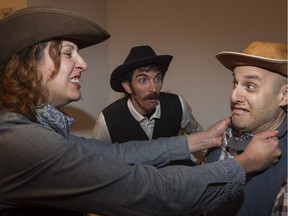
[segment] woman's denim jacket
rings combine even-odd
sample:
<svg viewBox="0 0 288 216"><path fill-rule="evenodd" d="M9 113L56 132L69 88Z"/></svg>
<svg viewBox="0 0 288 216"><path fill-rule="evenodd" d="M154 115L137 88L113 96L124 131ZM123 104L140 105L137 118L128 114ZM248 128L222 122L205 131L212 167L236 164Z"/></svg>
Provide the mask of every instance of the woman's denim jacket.
<svg viewBox="0 0 288 216"><path fill-rule="evenodd" d="M68 133L73 120L52 107L46 106L43 110L39 110L37 117L37 122L33 122L17 113L0 111L0 211L9 208L33 207L58 208L83 212L98 213L104 215L150 215L180 215L198 212L213 208L223 201L235 196L242 190L245 183L245 174L241 166L235 160L230 159L208 165L204 165L192 167L184 166L164 166L174 160L190 159L187 140L187 136L183 136L146 141L131 141L124 144L110 144L97 140L78 137Z"/></svg>

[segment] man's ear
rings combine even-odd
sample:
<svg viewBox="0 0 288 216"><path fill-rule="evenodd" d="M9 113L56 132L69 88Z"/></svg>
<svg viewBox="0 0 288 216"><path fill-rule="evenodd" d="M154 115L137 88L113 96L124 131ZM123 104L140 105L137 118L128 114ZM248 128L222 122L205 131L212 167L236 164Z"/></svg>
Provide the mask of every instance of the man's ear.
<svg viewBox="0 0 288 216"><path fill-rule="evenodd" d="M288 102L288 84L284 85L283 85L280 90L280 104L278 104L282 107L287 106Z"/></svg>
<svg viewBox="0 0 288 216"><path fill-rule="evenodd" d="M124 81L123 83L122 81L122 86L128 94L132 94L131 87L130 88L130 83L128 81Z"/></svg>

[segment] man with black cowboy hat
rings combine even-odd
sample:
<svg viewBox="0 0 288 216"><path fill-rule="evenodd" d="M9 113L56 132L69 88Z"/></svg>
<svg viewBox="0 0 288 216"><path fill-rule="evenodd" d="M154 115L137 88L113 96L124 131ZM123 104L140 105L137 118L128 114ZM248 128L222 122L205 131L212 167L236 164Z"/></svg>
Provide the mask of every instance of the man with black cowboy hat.
<svg viewBox="0 0 288 216"><path fill-rule="evenodd" d="M182 166L162 167L174 160L181 159L189 159L190 153L204 147L219 146L222 134L229 123L228 119L219 122L209 129L195 134L155 140L126 142L120 145L111 145L99 140L77 137L69 132L74 120L60 111L64 106L81 98L81 77L87 69L87 65L78 50L97 44L109 38L109 34L94 22L71 12L46 6L40 6L21 9L0 20L0 135L0 215L59 216L77 216L87 212L108 215L142 216L147 215L180 215L199 212L217 206L220 202L235 196L244 187L246 174L261 171L277 161L281 152L278 147L278 139L269 137L276 135L277 131L265 132L255 136L244 153L234 159L229 159L211 164L192 167ZM254 152L258 152L261 146L260 158L253 157Z"/></svg>
<svg viewBox="0 0 288 216"><path fill-rule="evenodd" d="M227 68L233 72L234 81L230 98L232 118L232 127L227 129L223 136L223 140L222 147L209 153L207 158L206 163L220 160L240 154L246 147L251 138L260 132L268 130L273 130L277 129L279 132L278 137L280 141L280 148L283 153L278 163L263 172L253 176L246 185L243 192L236 198L224 203L217 209L211 212L212 216L221 215L237 216L257 215L266 216L271 215L272 210L277 193L281 187L286 188L286 197L287 195L287 155L287 106L288 96L287 73L287 45L283 44L268 42L252 42L242 53L234 52L221 52L215 57ZM282 208L275 208L274 213L282 209L282 214L275 214L280 215L287 213L287 199L282 198L282 205L280 199L277 204L286 206ZM255 153L255 157L259 156Z"/></svg>
<svg viewBox="0 0 288 216"><path fill-rule="evenodd" d="M162 88L164 77L168 69L170 63L173 57L170 55L157 55L150 46L145 45L133 47L124 62L113 71L111 75L110 82L111 88L117 92L124 92L126 96L114 102L104 109L100 114L93 130L93 136L98 139L108 141L113 143L116 142L120 143L132 140L141 140L156 139L162 137L166 137L177 136L181 130L188 134L198 132L203 130L200 124L196 121L188 104L182 97L171 93L160 92ZM193 164L192 160L185 163ZM196 158L192 157L196 163Z"/></svg>

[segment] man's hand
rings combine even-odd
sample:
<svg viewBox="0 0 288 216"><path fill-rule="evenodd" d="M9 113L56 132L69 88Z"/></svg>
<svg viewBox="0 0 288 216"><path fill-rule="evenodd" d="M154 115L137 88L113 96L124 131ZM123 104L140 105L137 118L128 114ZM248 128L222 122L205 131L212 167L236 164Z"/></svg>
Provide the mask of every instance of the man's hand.
<svg viewBox="0 0 288 216"><path fill-rule="evenodd" d="M242 166L243 168L246 173L254 172L258 172L263 170L267 168L278 161L278 159L281 155L281 151L279 148L279 140L276 136L278 133L278 131L265 131L255 135L242 154L235 157L235 160L239 162Z"/></svg>

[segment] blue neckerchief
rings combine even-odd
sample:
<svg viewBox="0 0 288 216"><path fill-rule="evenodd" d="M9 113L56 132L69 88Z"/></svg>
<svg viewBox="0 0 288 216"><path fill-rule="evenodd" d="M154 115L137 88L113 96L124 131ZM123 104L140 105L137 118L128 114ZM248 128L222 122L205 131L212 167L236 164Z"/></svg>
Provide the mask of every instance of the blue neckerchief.
<svg viewBox="0 0 288 216"><path fill-rule="evenodd" d="M225 137L223 136L224 143L226 139L226 150L230 151L233 150L237 152L238 154L243 152L253 137L253 134L247 133L242 134L240 137L237 137L233 136L232 128L228 127L225 133ZM279 138L283 137L285 134L287 130L287 115L280 125L277 129L279 132L277 136Z"/></svg>
<svg viewBox="0 0 288 216"><path fill-rule="evenodd" d="M231 128L227 128L226 133L227 136L228 134L226 146L227 150L230 149L231 149L235 150L238 154L243 152L251 140L253 136L253 134L247 133L242 134L240 137L237 137L233 136L232 130L234 130Z"/></svg>
<svg viewBox="0 0 288 216"><path fill-rule="evenodd" d="M38 123L42 125L47 126L51 128L55 131L59 133L65 137L67 137L69 133L71 127L75 120L67 116L52 106L48 104L42 108L37 110L37 113L36 118Z"/></svg>

